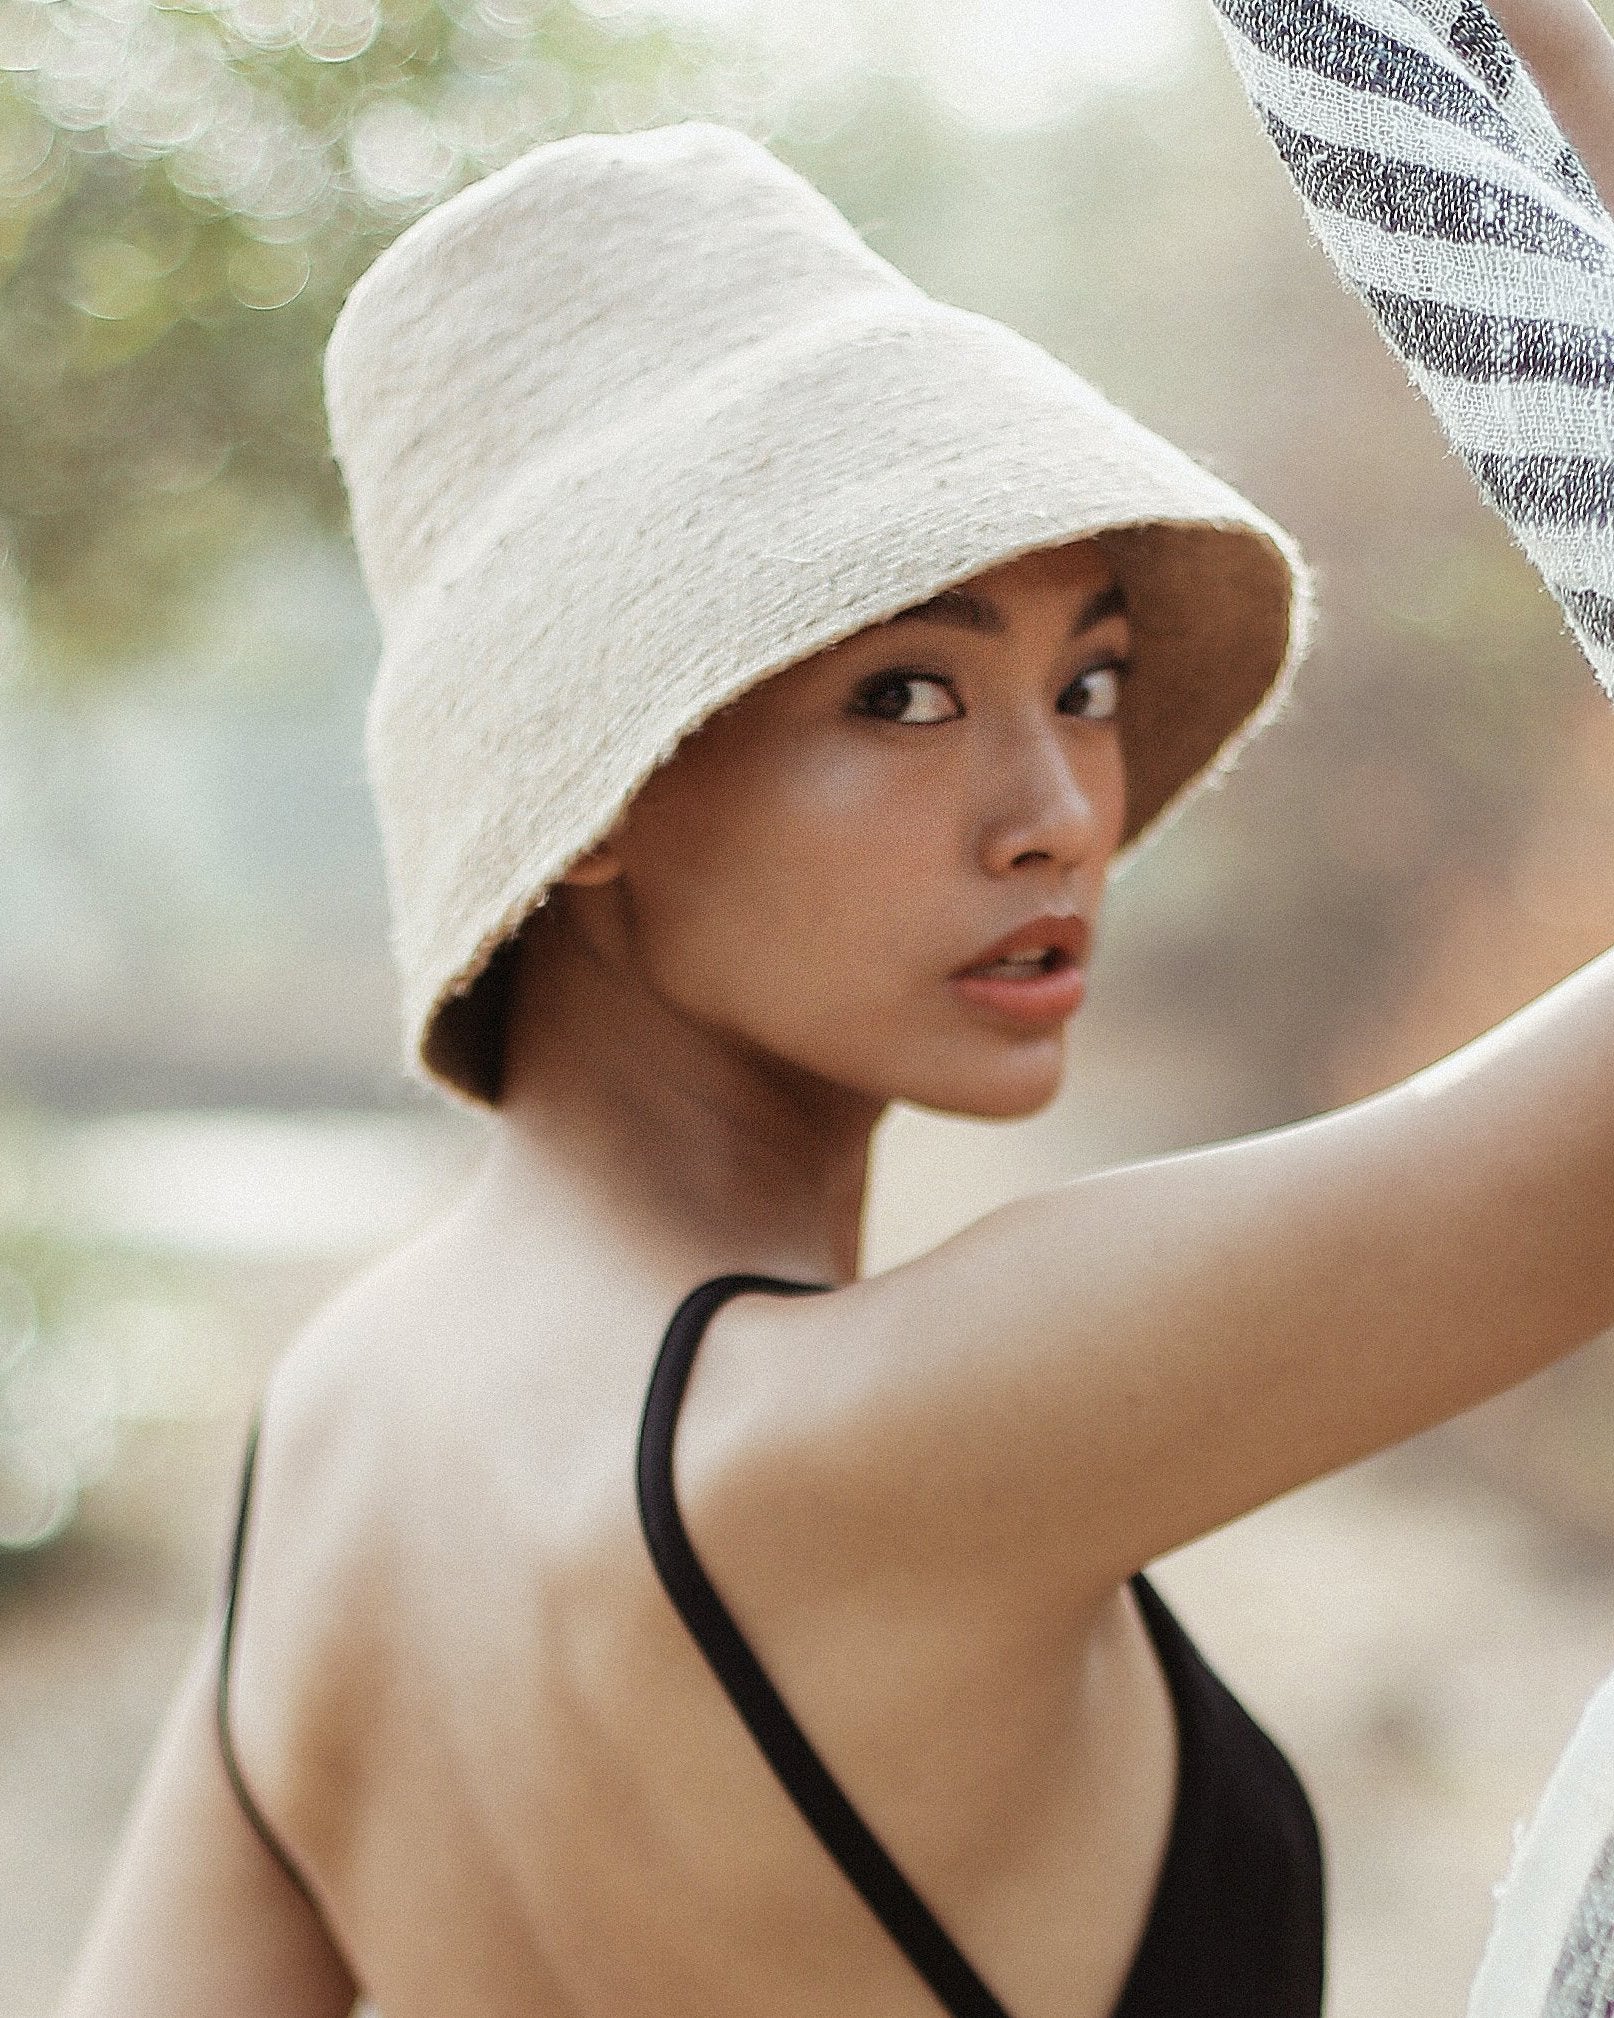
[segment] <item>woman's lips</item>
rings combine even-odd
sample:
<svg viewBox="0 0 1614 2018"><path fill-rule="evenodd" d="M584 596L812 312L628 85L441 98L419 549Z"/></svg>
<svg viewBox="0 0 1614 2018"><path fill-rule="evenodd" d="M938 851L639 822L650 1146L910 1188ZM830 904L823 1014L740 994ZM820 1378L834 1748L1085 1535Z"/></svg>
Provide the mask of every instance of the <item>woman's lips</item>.
<svg viewBox="0 0 1614 2018"><path fill-rule="evenodd" d="M1049 971L1030 972L1025 977L967 972L951 976L949 984L964 1000L1024 1026L1039 1026L1063 1020L1079 1007L1085 995L1086 979L1084 970L1063 954Z"/></svg>
<svg viewBox="0 0 1614 2018"><path fill-rule="evenodd" d="M1084 958L1091 930L1079 913L1057 913L1029 920L993 944L969 966L954 973L948 982L966 1001L1024 1026L1043 1025L1065 1019L1079 1006L1085 994Z"/></svg>

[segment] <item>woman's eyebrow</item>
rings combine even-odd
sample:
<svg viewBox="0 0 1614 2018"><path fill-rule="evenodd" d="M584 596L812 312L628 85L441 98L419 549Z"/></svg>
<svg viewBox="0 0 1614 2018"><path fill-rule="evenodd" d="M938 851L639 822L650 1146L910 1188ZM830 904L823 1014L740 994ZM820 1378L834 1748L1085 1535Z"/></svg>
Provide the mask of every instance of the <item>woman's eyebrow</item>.
<svg viewBox="0 0 1614 2018"><path fill-rule="evenodd" d="M1001 611L987 596L964 588L951 588L869 627L876 630L908 622L922 621L948 624L979 632L1000 634L1006 627ZM1069 635L1077 638L1111 615L1126 613L1125 591L1117 582L1098 592L1079 613Z"/></svg>
<svg viewBox="0 0 1614 2018"><path fill-rule="evenodd" d="M1071 633L1072 637L1078 637L1112 615L1127 614L1127 600L1123 587L1117 581L1098 593L1079 615Z"/></svg>

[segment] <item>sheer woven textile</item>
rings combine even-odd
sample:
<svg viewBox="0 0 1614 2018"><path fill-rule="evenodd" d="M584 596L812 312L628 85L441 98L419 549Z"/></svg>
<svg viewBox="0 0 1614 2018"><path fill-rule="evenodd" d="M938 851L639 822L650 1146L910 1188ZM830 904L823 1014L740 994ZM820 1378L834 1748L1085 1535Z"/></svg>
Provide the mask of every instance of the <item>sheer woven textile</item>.
<svg viewBox="0 0 1614 2018"><path fill-rule="evenodd" d="M1499 27L1478 0L1216 0L1224 34L1245 86L1303 200L1316 235L1345 280L1365 301L1489 501L1499 511L1561 605L1605 689L1614 697L1614 222Z"/></svg>
<svg viewBox="0 0 1614 2018"><path fill-rule="evenodd" d="M1499 1891L1495 1921L1472 1992L1467 2018L1605 2018L1614 2004L1614 1681L1611 1677L1594 1696L1550 1780L1537 1813L1520 1837L1510 1874Z"/></svg>

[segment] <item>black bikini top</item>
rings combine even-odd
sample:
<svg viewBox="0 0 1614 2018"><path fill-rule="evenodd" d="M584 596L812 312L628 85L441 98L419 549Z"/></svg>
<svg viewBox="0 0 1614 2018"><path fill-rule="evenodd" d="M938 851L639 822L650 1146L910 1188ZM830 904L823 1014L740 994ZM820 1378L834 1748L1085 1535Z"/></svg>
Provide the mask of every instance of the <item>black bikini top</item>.
<svg viewBox="0 0 1614 2018"><path fill-rule="evenodd" d="M1152 1907L1114 2018L1320 2018L1323 1983L1323 1868L1316 1821L1300 1781L1282 1754L1214 1674L1149 1582L1140 1574L1130 1581L1173 1698L1178 1730L1178 1786L1173 1821ZM947 2011L957 2018L1010 2018L1008 2013L938 1921L845 1795L790 1712L704 1572L682 1523L672 1483L672 1447L677 1418L703 1330L722 1301L745 1290L812 1293L831 1286L736 1272L702 1283L683 1300L666 1329L647 1396L638 1449L638 1502L649 1551L670 1597L771 1767L824 1846Z"/></svg>

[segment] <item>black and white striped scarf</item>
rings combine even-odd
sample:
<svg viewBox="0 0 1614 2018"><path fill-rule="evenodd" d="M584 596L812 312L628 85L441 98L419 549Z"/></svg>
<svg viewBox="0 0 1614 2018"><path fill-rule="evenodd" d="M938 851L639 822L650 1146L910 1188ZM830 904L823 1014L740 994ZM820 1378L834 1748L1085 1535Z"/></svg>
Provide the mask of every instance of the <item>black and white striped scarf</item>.
<svg viewBox="0 0 1614 2018"><path fill-rule="evenodd" d="M1559 602L1605 689L1614 697L1614 222L1501 30L1479 0L1215 0L1223 32L1248 93L1301 195L1315 234L1349 285L1365 300L1487 498L1499 511Z"/></svg>

